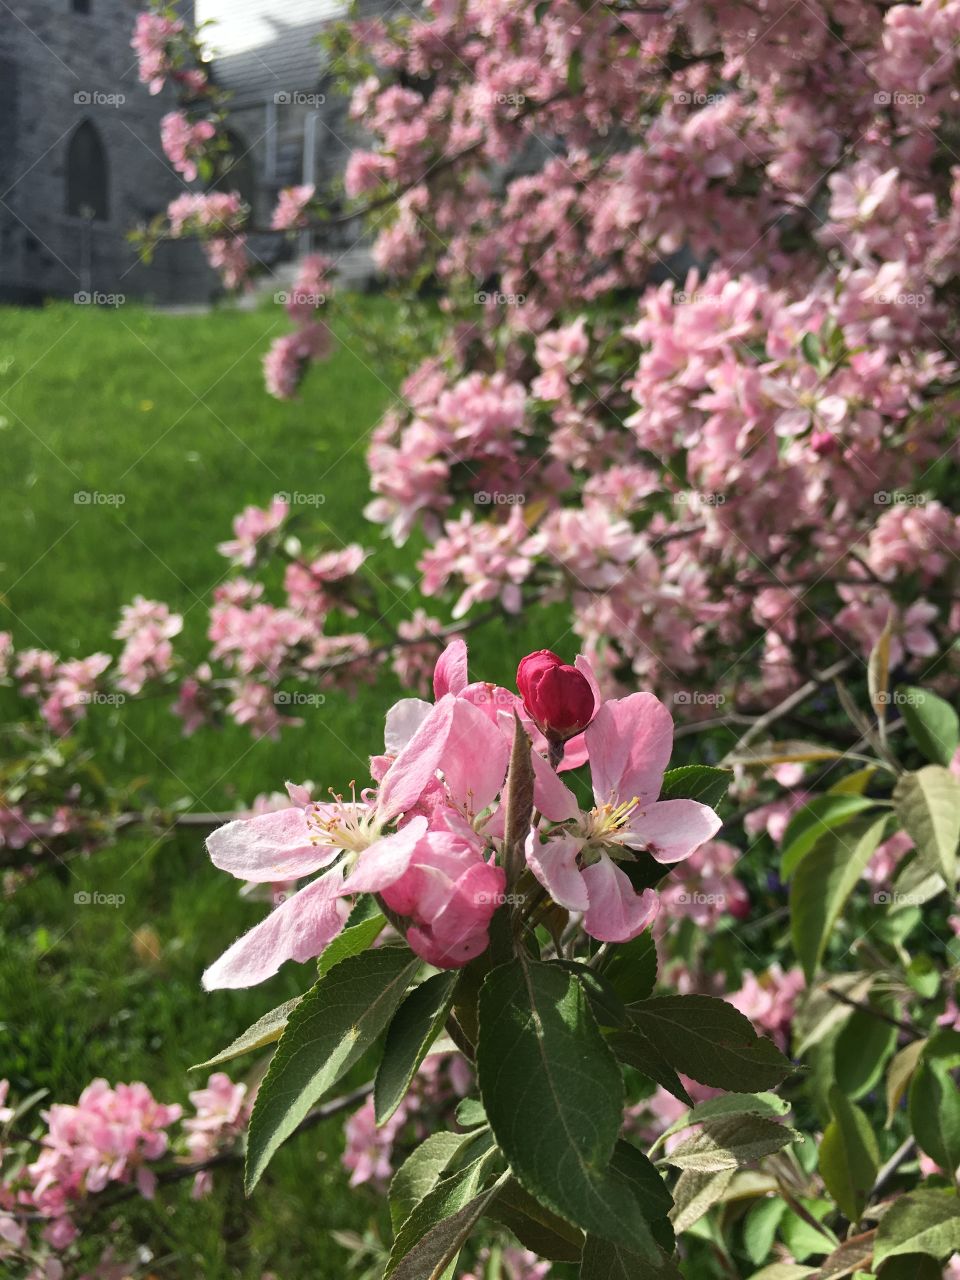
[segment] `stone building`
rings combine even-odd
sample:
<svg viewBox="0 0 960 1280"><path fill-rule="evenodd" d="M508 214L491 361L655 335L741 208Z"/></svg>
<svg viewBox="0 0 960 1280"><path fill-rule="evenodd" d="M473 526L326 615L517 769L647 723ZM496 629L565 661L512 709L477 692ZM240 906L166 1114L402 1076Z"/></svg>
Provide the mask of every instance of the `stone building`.
<svg viewBox="0 0 960 1280"><path fill-rule="evenodd" d="M218 287L196 243L161 243L151 265L141 264L126 237L131 229L149 220L187 187L167 163L160 146L160 118L174 103L169 89L154 97L138 82L136 60L129 43L140 0L11 0L0 6L0 299L22 301L95 292L182 302L209 297ZM263 224L280 187L313 180L321 190L342 167L350 139L345 102L331 91L331 71L315 38L323 24L344 14L346 0L198 0L196 18L216 21L205 35L216 53L211 69L214 79L231 93L229 120L236 161L228 183L252 204L256 223ZM252 243L257 256L269 264L294 250L275 236ZM195 5L185 0L179 10L190 20ZM383 10L391 5L370 0L361 8Z"/></svg>

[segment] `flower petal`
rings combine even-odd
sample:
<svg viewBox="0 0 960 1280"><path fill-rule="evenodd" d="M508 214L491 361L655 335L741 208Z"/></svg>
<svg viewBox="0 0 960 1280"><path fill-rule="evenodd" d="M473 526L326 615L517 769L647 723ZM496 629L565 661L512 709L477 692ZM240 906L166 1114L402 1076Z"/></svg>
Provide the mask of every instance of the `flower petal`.
<svg viewBox="0 0 960 1280"><path fill-rule="evenodd" d="M583 870L582 877L589 895L589 907L583 919L583 927L590 936L604 942L625 942L637 936L652 923L657 913L659 901L655 892L649 888L638 894L624 871L604 853L597 862Z"/></svg>
<svg viewBox="0 0 960 1280"><path fill-rule="evenodd" d="M346 894L361 892L378 892L392 884L406 872L418 841L426 834L428 824L426 817L418 816L413 818L399 831L374 842L362 853L355 868L344 882L341 892Z"/></svg>
<svg viewBox="0 0 960 1280"><path fill-rule="evenodd" d="M673 723L671 715L662 702L651 693L638 693L603 703L585 733L595 797L598 804L626 801L635 797L643 804L657 800L664 772L672 751Z"/></svg>
<svg viewBox="0 0 960 1280"><path fill-rule="evenodd" d="M551 767L548 761L535 749L531 749L531 757L534 774L534 798L536 807L549 822L561 822L579 816L579 806L573 792L564 784Z"/></svg>
<svg viewBox="0 0 960 1280"><path fill-rule="evenodd" d="M623 837L623 843L631 847L645 847L658 862L668 864L683 860L716 834L723 823L715 811L707 806L689 799L658 801L630 820Z"/></svg>
<svg viewBox="0 0 960 1280"><path fill-rule="evenodd" d="M510 749L495 721L477 707L457 698L451 729L444 747L441 765L448 790L455 803L465 812L476 815L493 802L501 788L506 773Z"/></svg>
<svg viewBox="0 0 960 1280"><path fill-rule="evenodd" d="M275 975L286 960L304 962L317 956L340 931L349 912L348 906L339 896L342 882L340 868L334 868L290 897L239 939L203 974L204 989L244 988L255 985Z"/></svg>
<svg viewBox="0 0 960 1280"><path fill-rule="evenodd" d="M432 709L432 704L417 698L401 699L387 711L385 726L385 754L396 757L408 743Z"/></svg>
<svg viewBox="0 0 960 1280"><path fill-rule="evenodd" d="M240 879L258 882L272 882L299 878L329 864L341 851L337 848L319 841L309 822L310 810L294 807L249 818L235 820L216 830L207 839L207 849L214 865Z"/></svg>
<svg viewBox="0 0 960 1280"><path fill-rule="evenodd" d="M586 911L590 901L583 874L577 865L577 857L583 846L583 840L572 836L557 836L542 842L537 841L535 833L531 833L526 846L526 861L535 877L548 892L555 902L569 910Z"/></svg>
<svg viewBox="0 0 960 1280"><path fill-rule="evenodd" d="M468 663L466 642L458 636L446 647L436 663L434 671L434 695L437 702L448 693L459 694L468 684Z"/></svg>
<svg viewBox="0 0 960 1280"><path fill-rule="evenodd" d="M388 770L380 786L377 806L383 818L389 818L413 808L426 788L434 779L452 725L456 699L451 695L445 695L428 713Z"/></svg>

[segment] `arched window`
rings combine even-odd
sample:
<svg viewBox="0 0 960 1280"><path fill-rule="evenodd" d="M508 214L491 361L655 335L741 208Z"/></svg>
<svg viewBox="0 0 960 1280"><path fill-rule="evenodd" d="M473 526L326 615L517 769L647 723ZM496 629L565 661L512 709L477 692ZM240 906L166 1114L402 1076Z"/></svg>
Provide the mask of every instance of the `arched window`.
<svg viewBox="0 0 960 1280"><path fill-rule="evenodd" d="M91 121L84 121L75 130L68 144L66 167L66 211L68 215L86 217L101 221L109 219L108 172L106 154L98 131Z"/></svg>

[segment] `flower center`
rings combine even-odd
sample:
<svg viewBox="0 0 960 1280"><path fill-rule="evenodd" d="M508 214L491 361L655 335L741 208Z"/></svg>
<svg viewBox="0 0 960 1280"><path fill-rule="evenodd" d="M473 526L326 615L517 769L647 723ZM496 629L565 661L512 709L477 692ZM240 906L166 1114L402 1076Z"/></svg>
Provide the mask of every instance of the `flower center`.
<svg viewBox="0 0 960 1280"><path fill-rule="evenodd" d="M316 806L307 813L307 823L310 830L312 843L340 848L355 853L361 852L381 837L382 819L374 807L356 799L351 783L351 800L347 801L340 795L331 791L334 802Z"/></svg>

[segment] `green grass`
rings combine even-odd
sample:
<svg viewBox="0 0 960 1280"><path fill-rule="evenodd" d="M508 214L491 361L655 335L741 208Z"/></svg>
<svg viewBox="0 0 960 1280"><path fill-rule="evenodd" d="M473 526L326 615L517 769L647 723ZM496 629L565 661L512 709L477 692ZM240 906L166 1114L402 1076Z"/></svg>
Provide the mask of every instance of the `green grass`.
<svg viewBox="0 0 960 1280"><path fill-rule="evenodd" d="M178 317L130 307L112 310L57 305L41 310L0 310L0 444L4 457L0 523L0 628L12 630L17 646L40 646L70 657L118 647L111 637L120 606L137 593L164 600L186 616L179 647L196 660L204 654L207 603L228 565L215 549L244 503L266 504L275 491L322 492L326 502L301 517L304 538L335 546L357 539L374 546L381 604L401 618L417 600L387 579L414 563L414 551L392 549L361 517L367 493L364 453L369 431L392 400L401 365L384 337L400 335L413 347L434 321L426 310L402 322L396 303L356 298L337 325L341 343L333 359L313 371L299 403L279 404L263 392L259 357L285 323L270 309ZM264 907L238 899L233 883L209 866L199 833L183 830L165 839L140 828L65 873L45 872L5 903L0 928L0 1075L10 1075L16 1092L45 1087L58 1100L71 1101L92 1077L146 1081L163 1100L185 1101L188 1065L212 1054L268 1008L304 988L304 974L292 966L253 992L202 994L199 973L237 934L261 917ZM338 1161L342 1127L336 1121L282 1150L252 1202L243 1201L236 1172L223 1173L213 1198L194 1204L183 1186L163 1192L155 1207L137 1202L126 1216L132 1233L117 1235L102 1221L91 1234L96 1247L133 1240L150 1245L162 1275L258 1278L266 1268L286 1280L343 1276L346 1256L328 1237L329 1228L362 1230L376 1204L370 1196L349 1191ZM196 810L235 806L292 778L338 787L366 777L366 757L381 746L383 712L399 690L389 674L377 686L336 693L278 742L256 741L235 725L184 739L168 705L158 700L90 713L78 736L110 778L166 805L185 795ZM507 683L519 652L542 645L527 622L506 641L501 625L484 631L474 650L474 670ZM80 888L125 896L117 908L74 905ZM123 495L122 505L76 504L78 491ZM11 715L16 704L9 693L1 705ZM561 644L559 622L548 639Z"/></svg>

